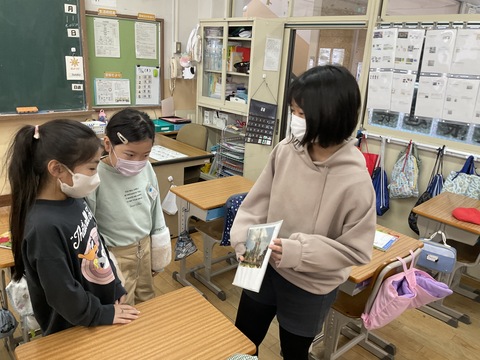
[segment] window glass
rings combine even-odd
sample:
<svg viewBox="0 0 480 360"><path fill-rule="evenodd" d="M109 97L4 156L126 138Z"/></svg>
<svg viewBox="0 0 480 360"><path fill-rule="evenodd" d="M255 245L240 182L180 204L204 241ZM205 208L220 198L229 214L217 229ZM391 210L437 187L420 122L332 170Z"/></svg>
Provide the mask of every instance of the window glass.
<svg viewBox="0 0 480 360"><path fill-rule="evenodd" d="M468 13L470 5L466 3L455 0L404 0L400 1L396 0L389 0L386 15L394 16L403 15L430 15L451 14Z"/></svg>
<svg viewBox="0 0 480 360"><path fill-rule="evenodd" d="M343 16L366 15L368 0L298 0L294 0L293 12L293 16L298 17L321 16Z"/></svg>

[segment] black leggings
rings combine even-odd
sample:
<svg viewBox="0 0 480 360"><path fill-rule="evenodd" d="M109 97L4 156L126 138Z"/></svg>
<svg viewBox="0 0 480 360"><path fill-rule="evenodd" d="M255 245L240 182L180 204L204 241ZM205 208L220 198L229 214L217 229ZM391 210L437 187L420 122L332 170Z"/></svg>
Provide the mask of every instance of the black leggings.
<svg viewBox="0 0 480 360"><path fill-rule="evenodd" d="M242 291L235 324L238 329L243 333L256 345L257 349L256 355L258 355L258 348L262 342L276 313L276 306L262 304L252 299ZM280 335L280 344L284 360L308 360L308 351L314 337L304 337L293 334L280 327L279 331ZM254 319L256 320L253 322L249 320Z"/></svg>

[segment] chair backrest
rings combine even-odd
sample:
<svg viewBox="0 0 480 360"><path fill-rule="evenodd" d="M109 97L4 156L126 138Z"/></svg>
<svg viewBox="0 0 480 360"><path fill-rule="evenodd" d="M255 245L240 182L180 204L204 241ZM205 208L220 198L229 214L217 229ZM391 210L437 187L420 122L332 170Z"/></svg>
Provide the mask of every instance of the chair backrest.
<svg viewBox="0 0 480 360"><path fill-rule="evenodd" d="M190 123L182 126L177 133L176 140L197 148L205 151L206 147L208 138L207 133L207 128L200 124Z"/></svg>
<svg viewBox="0 0 480 360"><path fill-rule="evenodd" d="M247 194L247 192L231 195L227 200L225 206L225 216L224 227L222 237L220 244L222 246L230 246L230 231L234 220L240 206Z"/></svg>
<svg viewBox="0 0 480 360"><path fill-rule="evenodd" d="M378 293L380 287L384 280L390 276L403 270L403 266L401 262L397 260L391 260L384 263L377 268L368 287L359 293L353 296L341 291L338 292L336 301L332 306L333 309L351 318L360 318L364 312L369 312ZM419 248L413 253L417 259L422 248ZM404 259L408 265L411 261L411 255L406 256Z"/></svg>

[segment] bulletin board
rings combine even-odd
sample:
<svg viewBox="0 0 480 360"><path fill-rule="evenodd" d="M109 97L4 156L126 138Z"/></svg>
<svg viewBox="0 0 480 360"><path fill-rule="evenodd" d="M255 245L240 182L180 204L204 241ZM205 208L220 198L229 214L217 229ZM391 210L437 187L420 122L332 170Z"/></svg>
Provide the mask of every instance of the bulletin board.
<svg viewBox="0 0 480 360"><path fill-rule="evenodd" d="M127 15L103 16L87 12L86 21L86 27L88 50L89 79L90 93L92 97L91 101L93 108L103 108L125 106L150 106L159 105L162 97L163 80L164 76L162 67L163 51L163 19L147 20L140 20L136 17ZM113 48L112 54L96 53L97 47L95 35L95 20L106 20L114 24L118 23L118 45ZM153 58L137 58L136 33L138 26L144 24L155 24L156 50ZM100 86L111 84L115 87L117 83L125 88L125 79L129 79L129 103L120 103L123 101L112 103L99 98ZM158 93L146 100L142 100L142 95L138 95L141 85L146 87L150 85L142 85L137 75L138 71L143 68L152 69L151 76L155 81L159 80L159 86Z"/></svg>
<svg viewBox="0 0 480 360"><path fill-rule="evenodd" d="M16 113L16 107L36 107L41 112L80 110L84 110L88 108L86 91L83 53L84 49L84 38L82 34L84 17L83 0L51 0L47 1L29 0L18 1L0 0L0 112L5 114ZM73 63L76 67L76 72L68 71Z"/></svg>

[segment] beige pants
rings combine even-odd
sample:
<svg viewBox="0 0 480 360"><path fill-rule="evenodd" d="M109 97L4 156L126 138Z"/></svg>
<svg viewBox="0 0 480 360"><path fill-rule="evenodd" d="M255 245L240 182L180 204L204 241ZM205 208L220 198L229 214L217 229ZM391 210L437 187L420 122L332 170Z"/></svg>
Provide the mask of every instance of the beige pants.
<svg viewBox="0 0 480 360"><path fill-rule="evenodd" d="M126 303L132 305L151 299L155 296L153 284L153 280L151 268L151 241L149 235L133 245L125 246L109 247L109 251L113 253L117 261L120 270L124 280L124 286L127 292Z"/></svg>

